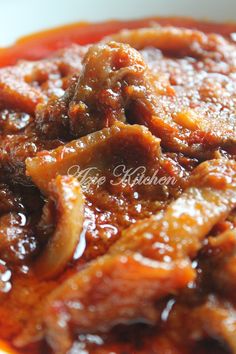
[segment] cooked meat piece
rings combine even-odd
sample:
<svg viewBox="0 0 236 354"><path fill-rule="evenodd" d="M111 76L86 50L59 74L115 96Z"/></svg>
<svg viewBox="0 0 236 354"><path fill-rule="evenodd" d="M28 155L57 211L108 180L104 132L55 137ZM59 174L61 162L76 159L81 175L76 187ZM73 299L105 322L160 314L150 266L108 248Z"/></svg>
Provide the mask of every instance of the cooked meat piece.
<svg viewBox="0 0 236 354"><path fill-rule="evenodd" d="M50 305L45 309L46 337L54 350L58 353L66 353L72 344L71 339L71 334L68 330L68 324L75 333L81 333L89 331L94 332L101 330L106 330L118 323L131 323L136 320L137 321L153 323L157 321L159 313L154 307L155 300L167 294L177 292L179 288L183 287L193 278L193 273L186 262L173 263L169 265L149 260L138 256L128 256L118 255L113 257L105 256L89 266L86 270L81 272L80 275L70 279L55 291L50 298ZM60 327L60 320L65 319L64 326Z"/></svg>
<svg viewBox="0 0 236 354"><path fill-rule="evenodd" d="M99 170L112 169L124 164L127 169L131 167L146 167L147 174L154 173L157 169L162 170L163 175L169 173L180 181L177 175L181 172L181 177L183 177L184 170L180 168L179 170L175 171L174 166L170 167L171 159L167 158L161 154L160 145L160 140L156 138L145 128L137 125L130 126L120 123L118 123L110 128L106 128L101 131L71 142L52 151L43 151L33 158L29 158L26 162L27 170L27 174L31 177L33 181L43 192L47 194L48 184L57 174L76 174L81 181L83 177L78 173L89 167L97 168ZM117 171L117 176L119 175L119 171ZM175 163L176 169L178 165Z"/></svg>
<svg viewBox="0 0 236 354"><path fill-rule="evenodd" d="M36 116L35 120L36 128L37 132L45 138L47 137L50 139L57 137L63 138L68 140L70 136L69 131L68 106L73 97L75 88L77 84L77 76L75 76L71 79L69 87L62 97L58 98L52 97L49 100L47 104L38 105L36 112Z"/></svg>
<svg viewBox="0 0 236 354"><path fill-rule="evenodd" d="M39 151L46 149L55 148L62 143L59 141L44 141L40 139L35 135L30 134L30 135L23 134L21 135L12 135L7 135L1 138L0 145L0 177L3 182L7 182L11 179L11 183L19 183L24 185L28 185L32 184L26 176L25 173L25 159L30 156L34 156Z"/></svg>
<svg viewBox="0 0 236 354"><path fill-rule="evenodd" d="M209 282L208 283L214 291L216 291L230 299L234 301L236 293L236 235L236 229L230 229L217 236L209 237L207 245L202 249L201 254L201 266L204 271L205 282ZM209 283L210 278L210 285Z"/></svg>
<svg viewBox="0 0 236 354"><path fill-rule="evenodd" d="M154 137L146 128L137 125L129 126L120 123L118 124L69 143L64 146L50 152L42 152L34 158L27 160L27 171L33 181L43 192L47 194L49 181L58 174L71 174L79 179L86 197L85 204L85 230L86 248L75 255L76 258L81 257L81 252L87 261L105 253L110 246L120 235L121 231L137 220L147 217L161 209L172 199L181 192L188 179L188 172L175 161L160 152L159 139Z"/></svg>
<svg viewBox="0 0 236 354"><path fill-rule="evenodd" d="M79 183L76 178L65 176L57 176L55 180L51 182L49 187L51 200L54 201L56 208L56 214L55 218L57 221L57 225L53 235L49 239L47 244L41 254L36 260L34 266L34 270L40 278L53 278L61 272L72 258L76 247L79 242L80 237L83 227L83 216L84 202L83 197Z"/></svg>
<svg viewBox="0 0 236 354"><path fill-rule="evenodd" d="M91 263L86 269L68 279L49 296L48 303L45 310L44 319L46 327L46 338L57 353L65 353L71 345L71 333L95 332L101 330L106 330L119 323L129 323L133 321L147 321L154 324L158 317L158 311L154 309L156 301L166 295L176 293L194 279L196 273L189 262L190 258L194 258L201 245L202 241L216 223L225 218L236 205L236 165L234 161L216 160L201 164L194 172L189 187L177 200L170 204L165 212L132 226L124 232L120 240L112 246L107 254ZM63 326L59 325L63 320Z"/></svg>
<svg viewBox="0 0 236 354"><path fill-rule="evenodd" d="M70 48L59 52L54 56L52 58L36 62L32 62L22 61L14 67L4 68L0 70L0 106L7 108L14 108L30 114L34 115L37 104L45 101L47 97L53 94L55 96L59 96L63 94L63 77L74 74L75 70L78 73L81 69L81 61L87 49L86 47L74 46Z"/></svg>
<svg viewBox="0 0 236 354"><path fill-rule="evenodd" d="M48 138L42 139L35 130L34 121L35 109L38 104L47 101L49 97L58 97L62 95L71 81L70 77L81 70L81 61L88 48L74 45L70 48L61 51L57 53L52 57L48 59L36 62L30 62L22 61L14 67L4 68L0 70L0 129L1 133L0 154L0 166L1 180L14 183L29 184L29 182L25 176L25 166L24 162L26 157L34 156L37 151L54 148L59 145L63 145L61 141L48 141Z"/></svg>
<svg viewBox="0 0 236 354"><path fill-rule="evenodd" d="M125 237L123 237L109 250L112 254L118 251L123 252L128 249L138 253L141 249L144 256L152 258L152 252L157 257L158 252L161 261L165 260L166 255L172 258L180 258L187 255L194 258L200 247L200 243L216 223L224 219L233 208L236 202L235 193L235 162L224 160L211 160L200 165L196 168L191 176L188 189L175 201L169 205L161 219L159 215L152 217L133 226L125 232ZM157 243L153 243L153 239L157 232L160 238ZM140 237L140 233L149 237ZM158 226L161 222L161 228Z"/></svg>
<svg viewBox="0 0 236 354"><path fill-rule="evenodd" d="M178 56L189 56L198 58L205 57L207 53L211 57L220 60L227 58L235 66L235 58L231 50L234 49L234 45L219 35L215 34L206 34L202 32L185 28L165 27L158 26L151 28L145 28L130 30L124 30L118 33L105 38L103 41L106 42L114 41L127 44L138 50L151 47L158 48L168 54Z"/></svg>
<svg viewBox="0 0 236 354"><path fill-rule="evenodd" d="M208 338L211 338L223 344L232 354L236 354L236 312L234 306L229 302L221 300L214 296L210 295L204 303L190 308L182 304L174 306L168 319L167 327L170 332L175 333L175 338L184 338L185 344L191 347L194 343L199 342Z"/></svg>
<svg viewBox="0 0 236 354"><path fill-rule="evenodd" d="M80 73L82 66L82 61L88 49L88 46L80 46L74 44L67 48L61 50L57 52L52 56L46 59L40 61L34 62L34 65L30 74L26 79L30 84L41 89L47 97L54 96L61 96L63 92L68 86L71 77L76 73Z"/></svg>
<svg viewBox="0 0 236 354"><path fill-rule="evenodd" d="M0 103L3 107L19 109L26 113L33 114L37 104L45 99L39 89L33 87L28 83L26 82L25 77L31 73L32 69L33 63L27 62L28 63L21 64L17 67L12 67L0 69Z"/></svg>
<svg viewBox="0 0 236 354"><path fill-rule="evenodd" d="M137 82L137 86L145 85L145 77L148 76L145 63L139 53L128 46L113 42L107 45L95 45L90 48L84 60L82 72L77 83L73 83L66 93L64 97L48 104L38 110L36 118L40 132L55 138L58 136L52 126L61 119L61 125L67 126L73 136L80 137L112 125L116 120L125 121L125 109L128 105L129 97L125 92L128 86L133 85Z"/></svg>

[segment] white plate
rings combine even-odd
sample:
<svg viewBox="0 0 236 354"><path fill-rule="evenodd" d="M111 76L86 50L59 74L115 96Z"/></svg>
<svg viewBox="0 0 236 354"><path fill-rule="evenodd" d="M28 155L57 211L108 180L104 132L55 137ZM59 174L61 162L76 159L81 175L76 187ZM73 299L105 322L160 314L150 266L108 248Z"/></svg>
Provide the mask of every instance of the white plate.
<svg viewBox="0 0 236 354"><path fill-rule="evenodd" d="M75 22L84 20L93 21L100 21L108 19L120 19L137 18L151 16L187 16L218 21L236 21L236 0L226 0L222 1L218 0L0 0L0 46L4 46L13 42L18 38L26 34L66 23Z"/></svg>

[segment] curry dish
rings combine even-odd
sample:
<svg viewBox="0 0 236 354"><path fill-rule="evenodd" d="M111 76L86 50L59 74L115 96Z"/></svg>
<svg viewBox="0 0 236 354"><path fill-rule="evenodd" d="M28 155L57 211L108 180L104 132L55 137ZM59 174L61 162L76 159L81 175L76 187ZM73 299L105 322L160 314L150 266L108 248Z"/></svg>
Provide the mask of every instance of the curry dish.
<svg viewBox="0 0 236 354"><path fill-rule="evenodd" d="M14 47L0 51L0 241L0 339L8 343L14 352L36 354L87 354L152 354L236 354L236 77L236 46L232 32L236 31L236 26L198 23L190 20L167 19L123 24L113 23L65 29L69 37L62 43L64 48L54 52L60 42L60 30L56 41L54 32L45 36L20 42ZM85 33L91 31L100 27L99 34L86 38ZM31 44L35 51L27 52Z"/></svg>

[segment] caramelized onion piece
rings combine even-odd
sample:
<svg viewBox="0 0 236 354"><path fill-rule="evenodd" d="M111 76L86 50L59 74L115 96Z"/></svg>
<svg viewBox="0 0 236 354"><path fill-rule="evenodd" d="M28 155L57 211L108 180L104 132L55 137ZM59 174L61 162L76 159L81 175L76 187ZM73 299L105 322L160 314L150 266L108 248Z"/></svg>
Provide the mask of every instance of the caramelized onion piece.
<svg viewBox="0 0 236 354"><path fill-rule="evenodd" d="M51 278L59 274L65 267L72 257L79 239L83 224L83 211L84 203L83 196L78 180L72 177L62 176L57 176L55 180L52 181L49 188L50 198L54 201L56 208L56 216L57 224L54 233L48 242L45 248L39 256L34 265L34 272L41 278Z"/></svg>
<svg viewBox="0 0 236 354"><path fill-rule="evenodd" d="M201 246L201 242L215 224L224 218L236 206L236 162L216 160L204 163L197 168L192 179L194 186L190 186L177 200L170 204L164 213L132 226L124 232L122 237L110 250L108 254L91 263L86 269L70 278L52 293L48 300L48 305L45 312L46 337L57 352L60 347L61 353L65 353L71 343L71 334L69 328L81 333L99 330L107 330L116 324L144 320L152 323L156 321L157 315L154 305L157 300L186 286L188 282L194 279L195 273L191 266L190 258L194 257ZM62 318L64 322L63 328L60 325Z"/></svg>

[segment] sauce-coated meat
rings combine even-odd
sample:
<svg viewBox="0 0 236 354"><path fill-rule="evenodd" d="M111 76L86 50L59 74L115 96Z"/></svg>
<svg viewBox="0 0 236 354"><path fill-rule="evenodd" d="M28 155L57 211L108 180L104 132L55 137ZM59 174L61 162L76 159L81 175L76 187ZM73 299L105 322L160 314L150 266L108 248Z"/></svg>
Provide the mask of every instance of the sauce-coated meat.
<svg viewBox="0 0 236 354"><path fill-rule="evenodd" d="M205 33L198 30L169 26L178 22L175 18L166 22L168 27L154 26L148 28L127 30L105 37L96 44L95 38L83 46L75 45L61 50L48 58L36 61L21 60L15 66L0 68L0 337L22 354L65 354L69 353L98 354L152 354L236 354L236 230L236 112L236 45L230 37L230 25L218 26L227 37L209 33L210 25L184 21L190 27L205 28ZM106 29L102 33L108 34L116 32ZM135 23L127 27L136 28Z"/></svg>

